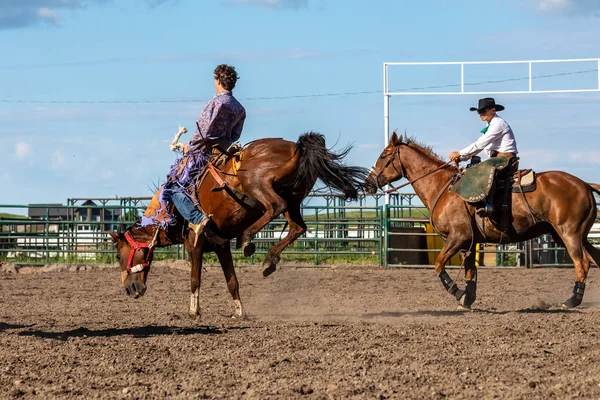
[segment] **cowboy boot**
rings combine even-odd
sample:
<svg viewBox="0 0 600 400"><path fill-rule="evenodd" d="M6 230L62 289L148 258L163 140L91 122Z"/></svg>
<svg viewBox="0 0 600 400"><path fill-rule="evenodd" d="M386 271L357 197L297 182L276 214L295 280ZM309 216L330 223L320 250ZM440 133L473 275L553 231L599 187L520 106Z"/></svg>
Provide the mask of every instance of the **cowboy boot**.
<svg viewBox="0 0 600 400"><path fill-rule="evenodd" d="M480 205L476 210L477 215L478 215L483 218L484 217L491 217L494 211L493 200L493 196L491 193L486 199L482 200L479 204Z"/></svg>
<svg viewBox="0 0 600 400"><path fill-rule="evenodd" d="M192 223L190 222L188 223L188 227L194 231L196 235L194 242L194 247L196 247L198 240L200 236L203 232L206 225L207 218L203 218L201 222L197 224Z"/></svg>

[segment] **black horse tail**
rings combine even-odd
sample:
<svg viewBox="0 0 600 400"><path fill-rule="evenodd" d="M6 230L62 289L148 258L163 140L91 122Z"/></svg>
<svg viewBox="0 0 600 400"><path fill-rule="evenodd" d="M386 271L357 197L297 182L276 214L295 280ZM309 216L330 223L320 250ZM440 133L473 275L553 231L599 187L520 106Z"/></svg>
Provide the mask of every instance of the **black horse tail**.
<svg viewBox="0 0 600 400"><path fill-rule="evenodd" d="M354 200L358 199L359 191L369 171L365 168L354 166L346 166L341 162L351 149L351 146L347 147L337 154L327 149L325 143L325 137L321 134L313 132L309 132L301 135L296 144L296 150L300 155L300 159L297 176L293 185L295 191L299 192L303 191L307 192L311 190L314 183L318 178L327 186L338 190L342 192L346 199Z"/></svg>

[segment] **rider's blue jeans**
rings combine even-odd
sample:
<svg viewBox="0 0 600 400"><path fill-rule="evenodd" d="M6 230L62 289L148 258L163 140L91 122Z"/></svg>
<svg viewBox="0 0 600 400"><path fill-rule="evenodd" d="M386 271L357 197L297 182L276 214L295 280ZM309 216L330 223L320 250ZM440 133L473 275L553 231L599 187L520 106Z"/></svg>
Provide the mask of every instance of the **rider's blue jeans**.
<svg viewBox="0 0 600 400"><path fill-rule="evenodd" d="M198 224L202 219L203 214L200 211L193 203L184 193L178 191L174 191L171 196L172 201L176 208L183 218L194 224Z"/></svg>

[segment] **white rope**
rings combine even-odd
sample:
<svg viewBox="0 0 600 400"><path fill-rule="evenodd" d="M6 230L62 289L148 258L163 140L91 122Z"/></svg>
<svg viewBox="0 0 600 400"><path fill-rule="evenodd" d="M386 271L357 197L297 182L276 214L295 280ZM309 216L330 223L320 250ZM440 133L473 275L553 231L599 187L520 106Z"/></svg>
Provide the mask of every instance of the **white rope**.
<svg viewBox="0 0 600 400"><path fill-rule="evenodd" d="M156 231L153 239L149 246L149 248L153 248L157 245L158 241L158 237L160 232L160 227L159 225L156 229Z"/></svg>

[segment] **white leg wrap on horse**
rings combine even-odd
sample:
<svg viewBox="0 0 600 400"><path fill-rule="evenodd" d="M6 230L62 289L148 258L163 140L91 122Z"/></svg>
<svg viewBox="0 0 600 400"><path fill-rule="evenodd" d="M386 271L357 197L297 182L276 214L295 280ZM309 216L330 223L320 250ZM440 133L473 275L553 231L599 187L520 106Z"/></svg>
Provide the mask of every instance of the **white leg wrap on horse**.
<svg viewBox="0 0 600 400"><path fill-rule="evenodd" d="M242 318L246 317L245 316L245 312L243 308L242 302L239 300L234 300L234 302L236 309L236 313L237 317Z"/></svg>
<svg viewBox="0 0 600 400"><path fill-rule="evenodd" d="M200 315L200 307L199 288L197 288L191 295L190 301L190 305L189 314L192 315Z"/></svg>

